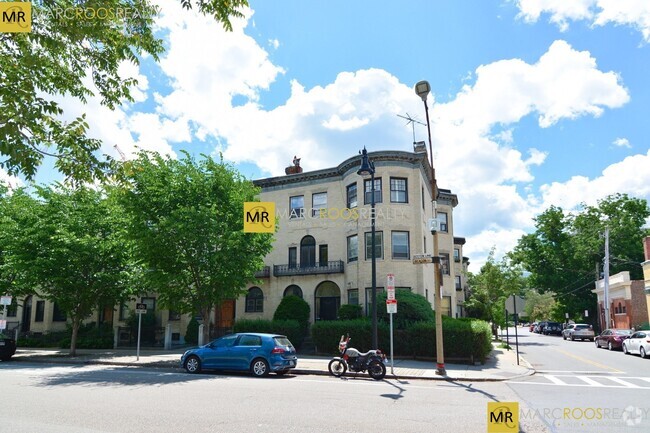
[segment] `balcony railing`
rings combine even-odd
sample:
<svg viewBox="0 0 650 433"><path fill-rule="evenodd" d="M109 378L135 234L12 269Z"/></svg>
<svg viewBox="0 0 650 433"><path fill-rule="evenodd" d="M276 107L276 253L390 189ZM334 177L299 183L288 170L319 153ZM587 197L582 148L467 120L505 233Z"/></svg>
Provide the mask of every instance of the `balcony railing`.
<svg viewBox="0 0 650 433"><path fill-rule="evenodd" d="M260 270L258 271L253 275L257 278L270 278L270 266L265 266Z"/></svg>
<svg viewBox="0 0 650 433"><path fill-rule="evenodd" d="M305 275L344 273L344 263L341 259L337 261L328 261L327 264L322 264L318 263L312 266L296 265L282 264L284 265L274 265L273 269L273 273L275 277L282 276Z"/></svg>

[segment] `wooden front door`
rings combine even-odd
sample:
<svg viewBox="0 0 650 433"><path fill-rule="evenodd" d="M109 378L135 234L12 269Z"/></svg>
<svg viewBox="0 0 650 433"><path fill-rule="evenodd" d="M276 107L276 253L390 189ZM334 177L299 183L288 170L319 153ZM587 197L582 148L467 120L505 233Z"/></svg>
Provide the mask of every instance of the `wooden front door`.
<svg viewBox="0 0 650 433"><path fill-rule="evenodd" d="M235 299L223 301L220 306L216 311L217 315L217 327L221 329L230 329L234 326L235 316Z"/></svg>

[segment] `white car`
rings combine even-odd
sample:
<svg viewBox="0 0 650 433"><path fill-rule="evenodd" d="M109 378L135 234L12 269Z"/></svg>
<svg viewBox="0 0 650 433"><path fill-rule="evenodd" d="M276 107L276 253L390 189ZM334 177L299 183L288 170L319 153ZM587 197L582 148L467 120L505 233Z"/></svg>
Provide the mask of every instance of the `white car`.
<svg viewBox="0 0 650 433"><path fill-rule="evenodd" d="M594 331L591 325L585 324L569 324L562 332L563 339L566 340L567 338L573 341L577 339L583 340L587 339L593 342L595 337Z"/></svg>
<svg viewBox="0 0 650 433"><path fill-rule="evenodd" d="M622 349L625 354L638 354L644 359L650 352L650 331L637 331L631 335L628 339L624 340L622 345Z"/></svg>

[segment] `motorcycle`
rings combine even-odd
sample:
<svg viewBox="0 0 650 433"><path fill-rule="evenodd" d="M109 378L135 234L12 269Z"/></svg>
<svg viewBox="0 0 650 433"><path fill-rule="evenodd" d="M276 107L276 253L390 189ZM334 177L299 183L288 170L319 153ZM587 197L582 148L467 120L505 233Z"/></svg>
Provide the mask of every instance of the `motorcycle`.
<svg viewBox="0 0 650 433"><path fill-rule="evenodd" d="M385 355L379 350L371 350L365 353L361 353L356 349L348 347L351 338L342 336L339 345L340 357L336 357L331 360L328 365L329 372L336 377L340 377L344 375L348 369L354 372L363 372L367 371L372 378L376 380L381 380L386 376Z"/></svg>

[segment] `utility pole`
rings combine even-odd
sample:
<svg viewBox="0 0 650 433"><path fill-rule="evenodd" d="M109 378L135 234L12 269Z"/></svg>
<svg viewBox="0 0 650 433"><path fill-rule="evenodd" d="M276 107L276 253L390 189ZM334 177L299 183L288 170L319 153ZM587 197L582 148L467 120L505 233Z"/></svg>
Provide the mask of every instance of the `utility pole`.
<svg viewBox="0 0 650 433"><path fill-rule="evenodd" d="M605 231L605 247L604 270L604 284L605 324L606 329L610 329L610 314L609 291L609 228L610 227L606 226Z"/></svg>

